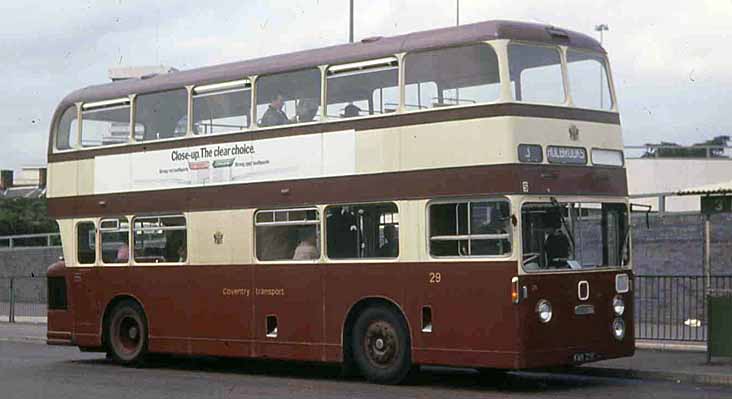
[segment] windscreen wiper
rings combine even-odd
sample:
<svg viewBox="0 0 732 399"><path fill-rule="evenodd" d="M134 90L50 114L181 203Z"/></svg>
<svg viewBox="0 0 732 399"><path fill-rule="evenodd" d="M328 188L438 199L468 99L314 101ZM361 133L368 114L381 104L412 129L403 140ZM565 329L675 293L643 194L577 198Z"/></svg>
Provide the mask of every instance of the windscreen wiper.
<svg viewBox="0 0 732 399"><path fill-rule="evenodd" d="M563 214L563 210L562 206L555 197L550 197L550 201L553 206L557 208L560 216L562 225L567 233L571 243L572 247L572 252L574 255L576 248L575 240L572 232L569 228L565 218Z"/></svg>

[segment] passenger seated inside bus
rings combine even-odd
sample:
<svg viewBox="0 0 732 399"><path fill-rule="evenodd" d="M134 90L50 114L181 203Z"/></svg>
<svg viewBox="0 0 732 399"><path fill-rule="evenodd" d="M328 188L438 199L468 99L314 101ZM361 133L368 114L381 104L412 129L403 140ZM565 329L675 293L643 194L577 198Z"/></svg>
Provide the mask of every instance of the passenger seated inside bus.
<svg viewBox="0 0 732 399"><path fill-rule="evenodd" d="M356 117L360 116L361 110L359 107L351 103L349 103L344 109L344 111L342 115L343 118L349 118Z"/></svg>
<svg viewBox="0 0 732 399"><path fill-rule="evenodd" d="M398 233L395 226L391 224L388 224L383 227L383 231L384 241L377 251L377 257L382 257L393 258L398 256L399 246L398 237Z"/></svg>
<svg viewBox="0 0 732 399"><path fill-rule="evenodd" d="M299 243L295 249L292 260L311 260L320 258L317 246L315 229L309 228L304 228L299 230L298 234L299 238Z"/></svg>
<svg viewBox="0 0 732 399"><path fill-rule="evenodd" d="M290 122L287 116L283 110L284 102L284 98L281 94L277 94L268 107L266 111L262 117L259 122L259 126L264 127L274 126L287 124Z"/></svg>

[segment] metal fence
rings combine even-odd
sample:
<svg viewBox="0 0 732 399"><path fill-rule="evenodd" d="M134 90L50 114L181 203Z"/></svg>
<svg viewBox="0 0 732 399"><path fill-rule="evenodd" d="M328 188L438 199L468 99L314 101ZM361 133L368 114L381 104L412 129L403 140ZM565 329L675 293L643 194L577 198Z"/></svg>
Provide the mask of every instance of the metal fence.
<svg viewBox="0 0 732 399"><path fill-rule="evenodd" d="M707 298L706 281L704 276L656 276L640 275L635 277L635 334L638 339L677 341L705 342L707 338ZM712 290L728 289L732 288L732 276L713 276L710 281Z"/></svg>
<svg viewBox="0 0 732 399"><path fill-rule="evenodd" d="M45 322L47 314L47 281L45 276L38 277L18 277L0 278L0 322Z"/></svg>
<svg viewBox="0 0 732 399"><path fill-rule="evenodd" d="M32 234L8 236L0 236L0 250L11 250L19 248L57 247L61 247L61 239L59 233L46 233L44 234Z"/></svg>

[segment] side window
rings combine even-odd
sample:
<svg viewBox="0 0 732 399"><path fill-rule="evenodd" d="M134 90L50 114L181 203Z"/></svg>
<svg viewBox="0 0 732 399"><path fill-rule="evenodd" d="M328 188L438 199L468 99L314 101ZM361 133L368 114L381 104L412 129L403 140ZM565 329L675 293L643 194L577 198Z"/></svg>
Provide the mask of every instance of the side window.
<svg viewBox="0 0 732 399"><path fill-rule="evenodd" d="M244 130L250 126L251 92L249 80L238 81L195 87L193 93L193 133L197 135L207 135Z"/></svg>
<svg viewBox="0 0 732 399"><path fill-rule="evenodd" d="M327 103L326 112L329 119L347 118L393 112L397 109L399 103L398 94L398 62L395 57L334 66L329 67L327 71Z"/></svg>
<svg viewBox="0 0 732 399"><path fill-rule="evenodd" d="M129 141L130 122L130 107L129 100L124 99L119 101L116 105L106 106L95 106L92 104L84 104L82 114L82 127L81 146L84 148L126 143Z"/></svg>
<svg viewBox="0 0 732 399"><path fill-rule="evenodd" d="M610 93L606 66L604 58L597 54L590 54L569 49L567 52L567 66L571 92L574 105L578 107L608 110L612 109L613 103Z"/></svg>
<svg viewBox="0 0 732 399"><path fill-rule="evenodd" d="M393 203L329 206L326 210L326 226L327 256L332 259L373 258L396 258L399 254L399 218L397 206Z"/></svg>
<svg viewBox="0 0 732 399"><path fill-rule="evenodd" d="M430 255L435 256L463 257L468 256L499 256L511 253L511 236L510 209L508 201L470 201L446 203L437 203L429 206L429 239Z"/></svg>
<svg viewBox="0 0 732 399"><path fill-rule="evenodd" d="M258 125L264 127L316 121L320 120L321 94L321 73L318 67L304 70L277 74L258 78L256 82L257 90L257 111Z"/></svg>
<svg viewBox="0 0 732 399"><path fill-rule="evenodd" d="M258 211L255 216L255 235L257 259L261 261L294 260L299 261L320 259L320 216L317 209L297 209L295 210L276 210Z"/></svg>
<svg viewBox="0 0 732 399"><path fill-rule="evenodd" d="M514 93L514 98L519 101L542 103L561 104L565 102L564 86L562 76L560 52L559 48L518 44L510 44L508 48L510 77Z"/></svg>
<svg viewBox="0 0 732 399"><path fill-rule="evenodd" d="M500 79L497 55L491 46L486 44L476 44L467 46L427 51L407 54L405 58L405 104L406 110L412 110L483 103L494 101L498 99L500 94Z"/></svg>
<svg viewBox="0 0 732 399"><path fill-rule="evenodd" d="M56 128L55 146L57 150L68 150L76 147L78 139L78 118L76 105L71 105L63 113Z"/></svg>
<svg viewBox="0 0 732 399"><path fill-rule="evenodd" d="M169 91L140 95L135 98L135 122L134 139L142 142L168 138L185 136L187 128L187 118L188 96L186 89L178 89Z"/></svg>
<svg viewBox="0 0 732 399"><path fill-rule="evenodd" d="M130 249L129 242L129 223L127 217L121 217L112 219L104 219L100 221L100 228L101 248L102 262L105 264L125 264L129 262Z"/></svg>
<svg viewBox="0 0 732 399"><path fill-rule="evenodd" d="M186 222L184 216L162 216L158 217L139 217L134 219L133 227L134 255L135 263L179 263L187 261L187 245Z"/></svg>
<svg viewBox="0 0 732 399"><path fill-rule="evenodd" d="M79 264L94 264L96 261L96 228L94 222L82 222L77 224L77 260Z"/></svg>

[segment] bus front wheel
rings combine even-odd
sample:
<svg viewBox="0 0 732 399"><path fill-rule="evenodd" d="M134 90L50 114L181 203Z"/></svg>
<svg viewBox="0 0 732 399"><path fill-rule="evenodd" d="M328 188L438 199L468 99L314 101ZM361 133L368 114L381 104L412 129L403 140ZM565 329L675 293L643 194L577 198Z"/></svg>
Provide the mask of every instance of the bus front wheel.
<svg viewBox="0 0 732 399"><path fill-rule="evenodd" d="M106 341L109 354L115 362L125 365L140 365L147 352L148 338L146 318L142 309L136 302L130 301L123 301L116 305L113 309L110 315L106 330Z"/></svg>
<svg viewBox="0 0 732 399"><path fill-rule="evenodd" d="M398 384L406 378L411 369L411 351L408 330L404 319L393 311L385 307L372 307L365 310L360 314L355 323L352 338L353 358L362 375L369 381L384 384Z"/></svg>

